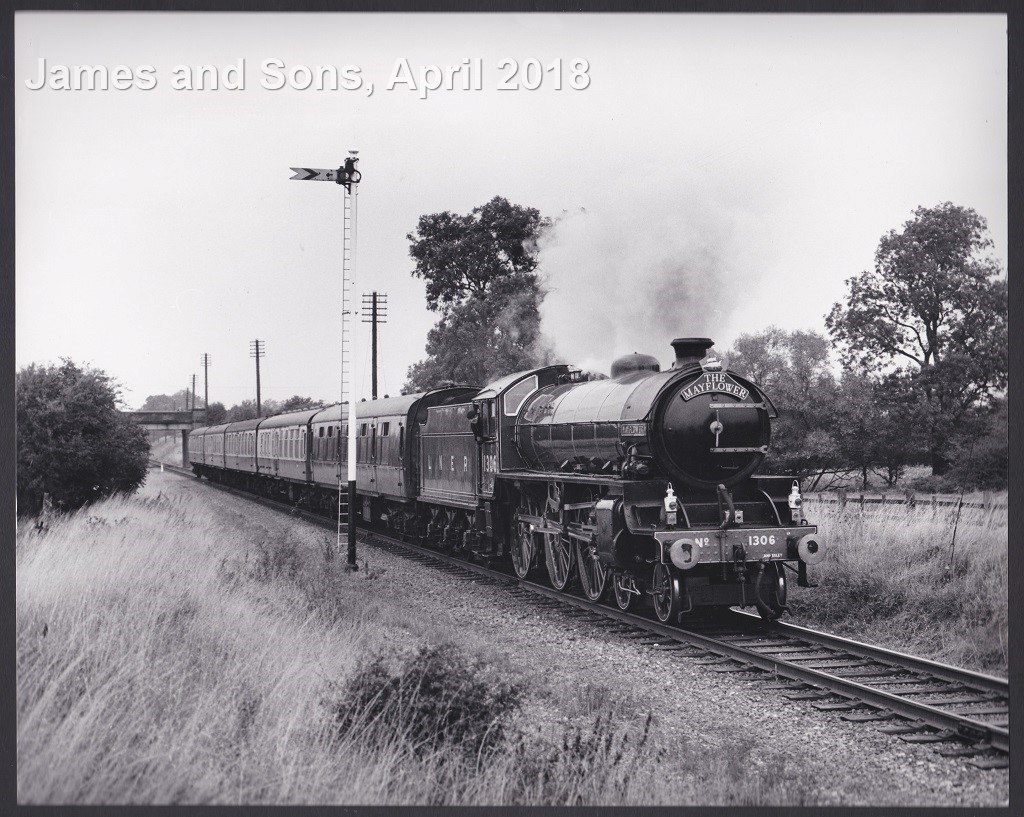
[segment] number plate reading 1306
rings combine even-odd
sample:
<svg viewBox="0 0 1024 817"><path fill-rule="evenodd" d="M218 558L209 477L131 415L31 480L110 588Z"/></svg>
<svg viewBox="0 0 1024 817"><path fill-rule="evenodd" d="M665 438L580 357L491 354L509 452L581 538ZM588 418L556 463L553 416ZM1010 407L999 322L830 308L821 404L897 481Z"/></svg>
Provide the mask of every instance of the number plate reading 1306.
<svg viewBox="0 0 1024 817"><path fill-rule="evenodd" d="M647 427L645 423L640 423L636 424L622 424L620 427L621 436L646 436L647 432Z"/></svg>
<svg viewBox="0 0 1024 817"><path fill-rule="evenodd" d="M766 535L763 534L759 535L748 535L748 546L767 546L776 544L776 539L775 535Z"/></svg>

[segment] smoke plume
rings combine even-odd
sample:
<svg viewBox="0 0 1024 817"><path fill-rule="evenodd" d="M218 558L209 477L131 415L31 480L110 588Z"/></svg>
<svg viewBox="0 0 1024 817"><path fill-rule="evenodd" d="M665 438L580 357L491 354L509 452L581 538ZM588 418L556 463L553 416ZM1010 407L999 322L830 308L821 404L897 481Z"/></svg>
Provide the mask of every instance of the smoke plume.
<svg viewBox="0 0 1024 817"><path fill-rule="evenodd" d="M541 307L542 331L560 359L585 369L607 373L614 358L634 351L655 355L665 369L672 359L671 339L684 336L709 336L722 348L725 326L735 305L746 296L758 275L756 236L751 217L741 208L687 200L684 185L668 185L663 181L658 194L647 186L642 197L627 205L613 199L562 215L544 236L540 244L539 267L548 293Z"/></svg>

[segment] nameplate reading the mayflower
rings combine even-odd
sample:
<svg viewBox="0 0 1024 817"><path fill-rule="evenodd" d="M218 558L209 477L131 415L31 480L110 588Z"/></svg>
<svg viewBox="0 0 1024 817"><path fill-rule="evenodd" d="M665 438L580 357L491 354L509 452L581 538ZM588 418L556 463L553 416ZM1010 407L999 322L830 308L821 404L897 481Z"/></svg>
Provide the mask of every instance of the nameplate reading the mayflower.
<svg viewBox="0 0 1024 817"><path fill-rule="evenodd" d="M749 396L749 390L736 383L728 374L721 372L705 372L701 377L682 390L681 397L685 402L703 394L720 393L732 395L743 401Z"/></svg>

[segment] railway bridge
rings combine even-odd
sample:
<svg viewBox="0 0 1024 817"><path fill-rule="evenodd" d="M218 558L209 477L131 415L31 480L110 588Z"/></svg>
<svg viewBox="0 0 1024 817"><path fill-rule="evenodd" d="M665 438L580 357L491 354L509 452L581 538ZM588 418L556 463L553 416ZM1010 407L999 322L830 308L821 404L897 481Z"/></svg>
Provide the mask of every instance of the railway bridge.
<svg viewBox="0 0 1024 817"><path fill-rule="evenodd" d="M130 411L122 413L131 418L151 435L155 432L171 432L180 431L182 447L182 466L187 468L189 463L188 456L188 442L190 431L197 426L196 418L202 416L202 411L187 410L185 411Z"/></svg>

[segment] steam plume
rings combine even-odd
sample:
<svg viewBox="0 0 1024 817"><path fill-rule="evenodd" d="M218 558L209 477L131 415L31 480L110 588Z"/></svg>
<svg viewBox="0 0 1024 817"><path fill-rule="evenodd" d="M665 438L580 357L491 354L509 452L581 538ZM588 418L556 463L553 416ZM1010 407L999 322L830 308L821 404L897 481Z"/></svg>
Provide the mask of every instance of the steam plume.
<svg viewBox="0 0 1024 817"><path fill-rule="evenodd" d="M749 217L742 209L684 202L678 186L663 189L660 196L648 189L640 201L626 207L612 200L560 217L541 240L539 261L548 293L541 307L542 330L561 359L587 370L607 372L614 358L634 351L656 355L665 367L673 360L669 340L682 336L709 336L718 342L721 349L725 325L735 305L749 290L758 269L752 252L755 240Z"/></svg>

